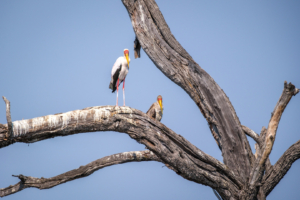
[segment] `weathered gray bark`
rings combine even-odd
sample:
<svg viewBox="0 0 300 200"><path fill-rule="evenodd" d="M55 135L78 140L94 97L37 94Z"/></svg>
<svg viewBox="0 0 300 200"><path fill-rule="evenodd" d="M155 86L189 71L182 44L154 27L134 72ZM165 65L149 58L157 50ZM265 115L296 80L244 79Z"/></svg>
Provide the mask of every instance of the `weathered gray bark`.
<svg viewBox="0 0 300 200"><path fill-rule="evenodd" d="M37 178L28 176L20 175L12 175L19 178L21 180L16 184L0 190L0 197L2 197L10 195L30 187L34 187L40 189L48 189L61 184L77 179L85 177L90 175L94 172L98 170L112 165L121 164L129 162L154 161L160 161L155 154L148 150L143 151L136 151L120 153L109 156L107 156L92 162L86 165L70 171L51 178Z"/></svg>
<svg viewBox="0 0 300 200"><path fill-rule="evenodd" d="M148 117L144 112L128 107L114 107L110 106L94 107L69 112L13 122L12 129L7 125L0 125L0 148L19 142L31 143L58 136L65 136L73 134L98 131L114 131L126 133L133 139L145 145L153 154L148 160L155 160L161 162L181 176L191 181L209 186L217 191L223 199L260 199L265 199L287 172L291 166L300 156L300 141L291 146L283 155L273 167L270 162L269 158L274 142L278 125L283 112L292 97L300 91L294 85L285 83L283 92L275 108L267 129L263 128L259 135L247 127L241 125L232 105L224 92L217 84L191 57L173 36L160 11L154 0L121 0L128 11L136 35L135 46L136 53L139 57L139 50L141 46L153 62L167 77L186 91L197 105L208 123L211 131L222 153L224 164L203 152L188 141L159 122ZM41 179L19 175L21 180L18 184L0 190L0 194L4 196L28 187L49 188L68 181L88 175L97 169L97 160L85 166L93 166L93 170L86 173L81 168L47 179ZM257 142L254 156L247 140L246 134ZM136 161L130 157L114 161L120 163ZM11 137L7 139L6 134L11 133Z"/></svg>
<svg viewBox="0 0 300 200"><path fill-rule="evenodd" d="M138 110L128 107L103 106L101 107L92 107L81 110L77 110L65 113L45 116L27 120L22 120L13 122L14 126L13 138L10 143L20 142L31 143L58 136L65 136L79 133L101 131L114 131L127 133L133 139L143 144L150 150L169 168L173 170L179 175L187 179L216 189L221 194L227 197L232 196L237 196L239 191L242 187L242 180L237 176L223 164L214 158L206 154L186 140L182 136L178 135L158 121L151 119L144 113ZM0 140L0 147L7 146L7 141ZM12 191L5 188L0 190Z"/></svg>

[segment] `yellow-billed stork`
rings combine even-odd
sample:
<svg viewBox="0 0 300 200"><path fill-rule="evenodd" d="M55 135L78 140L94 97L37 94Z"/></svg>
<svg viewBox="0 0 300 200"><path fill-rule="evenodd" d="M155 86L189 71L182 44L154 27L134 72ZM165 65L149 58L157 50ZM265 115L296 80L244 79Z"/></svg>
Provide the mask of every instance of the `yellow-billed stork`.
<svg viewBox="0 0 300 200"><path fill-rule="evenodd" d="M129 70L129 64L130 60L129 55L129 51L128 49L124 49L124 56L118 58L112 68L111 75L111 79L110 83L109 88L112 89L112 92L116 92L114 91L117 90L117 95L116 106L118 106L118 92L119 86L123 81L123 95L124 107L125 105L125 79L127 74Z"/></svg>
<svg viewBox="0 0 300 200"><path fill-rule="evenodd" d="M161 121L163 113L163 110L162 97L160 94L157 98L157 101L151 105L151 106L147 112L146 114L150 117L159 121Z"/></svg>

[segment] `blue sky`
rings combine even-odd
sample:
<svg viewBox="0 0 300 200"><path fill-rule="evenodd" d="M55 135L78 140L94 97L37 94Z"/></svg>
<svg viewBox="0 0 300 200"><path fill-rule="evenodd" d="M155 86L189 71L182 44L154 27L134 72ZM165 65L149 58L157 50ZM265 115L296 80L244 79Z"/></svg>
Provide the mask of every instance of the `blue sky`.
<svg viewBox="0 0 300 200"><path fill-rule="evenodd" d="M146 112L159 94L163 96L164 112L162 123L187 139L203 151L222 161L222 156L208 128L206 121L195 104L185 92L161 73L142 50L140 59L134 59L133 50L134 32L126 10L120 0L101 1L55 0L47 1L29 0L25 1L9 0L1 0L0 8L0 95L8 98L11 103L11 113L13 121L69 111L93 106L114 105L116 96L108 89L111 68L117 57L121 56L125 47L129 49L131 58L130 71L126 80L126 105ZM156 0L173 34L199 65L209 73L225 92L230 99L242 124L247 126L259 133L262 126L267 126L273 109L281 94L285 80L300 87L299 70L300 56L300 1L222 1ZM143 162L112 166L98 171L88 177L63 184L48 190L26 189L5 199L128 199L216 199L211 189L184 179L160 163L154 162ZM79 167L104 156L126 151L145 150L144 146L131 139L126 134L110 132L95 132L51 139L29 145L19 143L0 149L1 164L0 169L0 189L19 182L12 174L21 174L36 177L51 177ZM300 94L292 98L283 115L278 129L275 144L270 157L272 165L276 162L286 149L300 139L300 129L298 125L300 117ZM299 159L267 199L297 199L300 181ZM4 101L0 107L0 123L6 123ZM251 149L254 149L254 142L250 139Z"/></svg>

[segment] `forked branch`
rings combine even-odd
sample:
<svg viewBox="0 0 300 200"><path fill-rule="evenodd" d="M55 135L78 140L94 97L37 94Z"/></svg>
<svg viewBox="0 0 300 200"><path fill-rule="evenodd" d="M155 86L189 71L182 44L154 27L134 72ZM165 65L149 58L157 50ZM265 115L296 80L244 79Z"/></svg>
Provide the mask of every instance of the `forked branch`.
<svg viewBox="0 0 300 200"><path fill-rule="evenodd" d="M37 178L29 176L20 175L14 176L19 178L21 180L17 184L4 188L0 189L0 197L4 197L30 187L34 187L40 189L48 189L61 184L77 179L85 177L90 175L94 172L98 170L112 165L121 164L129 162L154 161L161 161L155 154L148 150L143 151L136 151L120 153L108 156L102 158L92 162L86 165L59 175L51 178Z"/></svg>

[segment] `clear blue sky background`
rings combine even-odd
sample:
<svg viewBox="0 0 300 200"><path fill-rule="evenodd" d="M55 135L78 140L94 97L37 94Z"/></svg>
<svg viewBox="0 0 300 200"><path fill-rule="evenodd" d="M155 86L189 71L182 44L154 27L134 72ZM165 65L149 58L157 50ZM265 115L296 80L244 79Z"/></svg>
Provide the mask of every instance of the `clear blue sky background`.
<svg viewBox="0 0 300 200"><path fill-rule="evenodd" d="M126 81L126 91L127 105L145 112L156 99L157 95L162 94L165 109L162 123L186 138L202 150L222 161L222 156L209 130L206 122L196 105L185 92L162 74L142 50L140 59L133 59L133 43L135 36L127 11L120 0L99 1L57 0L46 1L34 0L0 0L0 95L8 98L11 103L11 112L13 121L69 111L93 106L114 105L116 96L108 89L111 68L117 57L121 56L124 48L130 49L131 65ZM285 80L300 87L299 71L300 55L300 1L218 1L156 0L174 36L191 55L214 79L226 93L233 105L242 124L247 126L259 133L263 125L267 126L273 109L281 94ZM139 199L216 199L211 189L184 179L160 163L154 162L143 162L112 166L98 171L88 177L72 181L47 190L39 190L31 187L4 199L36 200L45 199ZM79 167L104 156L126 151L144 150L144 146L131 139L126 134L110 132L95 132L51 139L28 145L19 143L0 149L0 188L15 184L20 181L11 174L22 174L35 177L51 177ZM270 157L272 164L294 143L300 139L300 95L298 94L288 105L280 122L274 147ZM299 199L300 162L299 159L267 199ZM0 123L6 123L4 101L0 105ZM253 151L255 143L249 138Z"/></svg>

